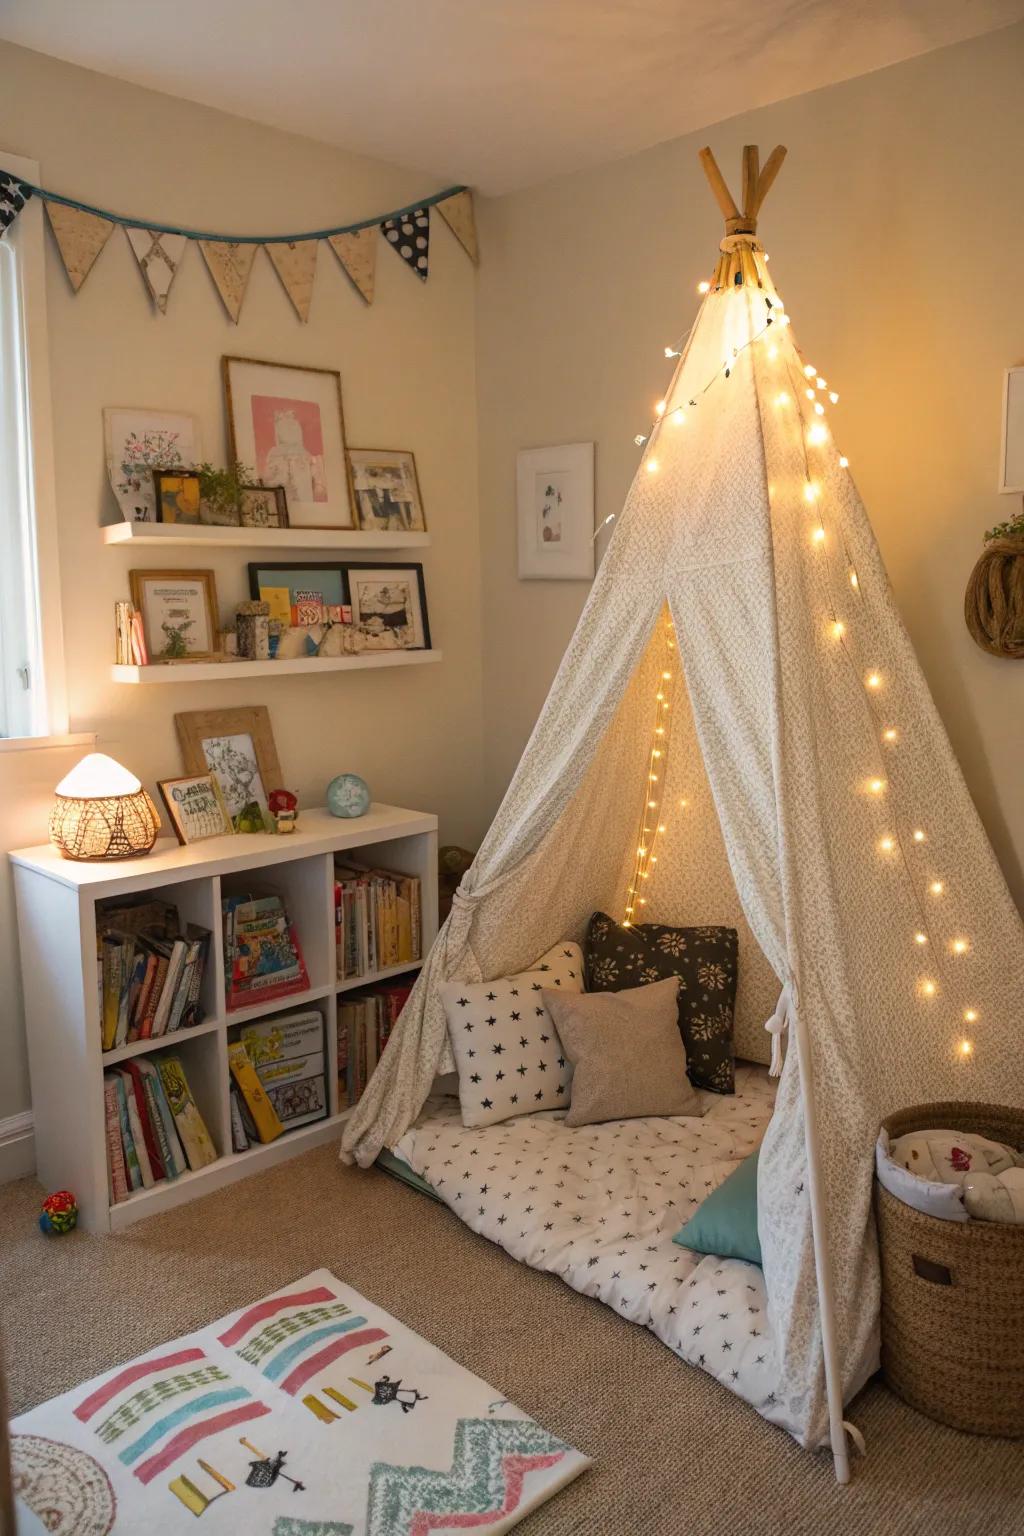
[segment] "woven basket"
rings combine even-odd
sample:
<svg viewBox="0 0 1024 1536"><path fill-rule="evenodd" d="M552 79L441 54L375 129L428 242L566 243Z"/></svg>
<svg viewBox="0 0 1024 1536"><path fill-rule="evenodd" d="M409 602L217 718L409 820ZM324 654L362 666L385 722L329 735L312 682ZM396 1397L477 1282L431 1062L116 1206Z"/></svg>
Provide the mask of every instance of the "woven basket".
<svg viewBox="0 0 1024 1536"><path fill-rule="evenodd" d="M929 1216L911 1208L875 1182L882 1279L882 1370L888 1385L911 1406L946 1425L976 1433L1024 1438L1024 1225L979 1221L956 1222ZM903 1110L882 1122L891 1139L909 1132L938 1128L974 1132L1019 1148L1024 1147L1024 1112L985 1103L931 1103Z"/></svg>

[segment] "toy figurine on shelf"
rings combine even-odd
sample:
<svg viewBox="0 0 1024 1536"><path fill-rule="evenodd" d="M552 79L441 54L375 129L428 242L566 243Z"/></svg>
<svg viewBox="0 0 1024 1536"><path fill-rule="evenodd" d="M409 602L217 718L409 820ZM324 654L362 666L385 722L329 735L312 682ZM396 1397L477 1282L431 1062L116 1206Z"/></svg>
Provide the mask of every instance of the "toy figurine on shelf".
<svg viewBox="0 0 1024 1536"><path fill-rule="evenodd" d="M275 820L277 833L282 834L294 832L298 816L298 801L296 795L284 789L274 789L269 796L269 809Z"/></svg>
<svg viewBox="0 0 1024 1536"><path fill-rule="evenodd" d="M78 1215L78 1207L74 1196L69 1190L60 1190L46 1197L42 1203L39 1225L42 1232L48 1235L62 1235L72 1230L76 1226Z"/></svg>

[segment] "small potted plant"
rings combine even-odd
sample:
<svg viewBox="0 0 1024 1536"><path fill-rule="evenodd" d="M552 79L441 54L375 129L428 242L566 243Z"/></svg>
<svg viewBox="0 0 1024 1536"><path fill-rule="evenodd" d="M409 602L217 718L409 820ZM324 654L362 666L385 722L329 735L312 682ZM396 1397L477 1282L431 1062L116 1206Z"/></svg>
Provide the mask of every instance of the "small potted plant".
<svg viewBox="0 0 1024 1536"><path fill-rule="evenodd" d="M219 468L207 462L196 465L193 472L199 477L201 517L204 523L221 526L240 526L241 489L252 484L255 477L253 471L243 464L237 461L225 468Z"/></svg>
<svg viewBox="0 0 1024 1536"><path fill-rule="evenodd" d="M965 620L972 637L981 648L994 655L1014 659L1024 659L1024 506L1013 517L989 530L985 536L985 548L970 577L965 596Z"/></svg>

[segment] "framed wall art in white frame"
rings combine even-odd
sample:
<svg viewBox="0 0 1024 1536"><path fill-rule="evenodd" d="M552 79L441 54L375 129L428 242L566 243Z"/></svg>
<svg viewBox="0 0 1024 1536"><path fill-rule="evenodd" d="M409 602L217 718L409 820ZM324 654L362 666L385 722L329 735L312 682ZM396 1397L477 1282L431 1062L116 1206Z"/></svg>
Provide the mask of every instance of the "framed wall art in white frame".
<svg viewBox="0 0 1024 1536"><path fill-rule="evenodd" d="M1007 368L1004 383L1003 408L1003 425L1000 449L999 491L1005 493L1024 494L1024 365Z"/></svg>
<svg viewBox="0 0 1024 1536"><path fill-rule="evenodd" d="M520 579L592 579L594 575L594 443L579 443L520 450L517 456L518 572Z"/></svg>

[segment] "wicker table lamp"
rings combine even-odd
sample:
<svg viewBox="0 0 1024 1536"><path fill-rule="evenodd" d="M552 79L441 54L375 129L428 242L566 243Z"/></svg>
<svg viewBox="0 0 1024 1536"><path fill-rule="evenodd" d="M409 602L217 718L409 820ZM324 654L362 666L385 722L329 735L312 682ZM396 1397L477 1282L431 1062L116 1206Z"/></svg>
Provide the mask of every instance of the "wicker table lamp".
<svg viewBox="0 0 1024 1536"><path fill-rule="evenodd" d="M113 860L145 854L152 848L161 824L155 805L137 777L104 753L91 753L81 760L56 787L56 801L49 820L50 840L64 858L80 861Z"/></svg>

